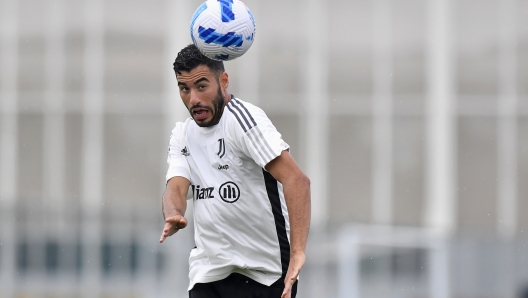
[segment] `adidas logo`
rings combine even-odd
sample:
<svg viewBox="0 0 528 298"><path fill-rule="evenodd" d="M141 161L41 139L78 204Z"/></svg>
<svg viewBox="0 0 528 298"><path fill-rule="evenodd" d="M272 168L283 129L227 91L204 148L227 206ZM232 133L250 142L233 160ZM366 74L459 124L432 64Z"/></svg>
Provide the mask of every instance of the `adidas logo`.
<svg viewBox="0 0 528 298"><path fill-rule="evenodd" d="M185 147L181 150L181 154L185 156L189 156L190 154L187 148L188 147Z"/></svg>

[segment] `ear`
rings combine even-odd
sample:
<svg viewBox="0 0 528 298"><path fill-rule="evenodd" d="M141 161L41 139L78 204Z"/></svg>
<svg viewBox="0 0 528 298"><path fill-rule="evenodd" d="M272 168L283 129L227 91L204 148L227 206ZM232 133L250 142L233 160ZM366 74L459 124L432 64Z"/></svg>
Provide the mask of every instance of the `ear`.
<svg viewBox="0 0 528 298"><path fill-rule="evenodd" d="M229 85L229 78L227 72L222 72L219 79L220 85L223 90L227 89Z"/></svg>

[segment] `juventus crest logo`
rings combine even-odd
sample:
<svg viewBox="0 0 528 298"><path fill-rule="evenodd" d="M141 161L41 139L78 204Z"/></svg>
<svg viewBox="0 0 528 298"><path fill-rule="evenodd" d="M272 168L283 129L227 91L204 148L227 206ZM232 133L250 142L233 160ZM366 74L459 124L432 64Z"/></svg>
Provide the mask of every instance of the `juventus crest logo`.
<svg viewBox="0 0 528 298"><path fill-rule="evenodd" d="M220 138L222 139L218 139L219 144L219 148L217 153L216 153L221 159L225 154L225 143L224 138Z"/></svg>

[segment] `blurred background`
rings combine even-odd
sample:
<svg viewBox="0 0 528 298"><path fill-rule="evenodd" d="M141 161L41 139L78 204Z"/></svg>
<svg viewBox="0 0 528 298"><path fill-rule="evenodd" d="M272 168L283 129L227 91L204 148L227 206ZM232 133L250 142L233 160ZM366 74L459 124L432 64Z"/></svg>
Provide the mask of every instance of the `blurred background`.
<svg viewBox="0 0 528 298"><path fill-rule="evenodd" d="M245 56L225 64L231 80L230 92L263 108L291 147L294 156L312 181L313 217L306 264L302 272L298 297L528 297L528 0L344 0L268 1L246 0L257 21L256 41ZM158 243L163 223L161 208L169 136L174 123L188 116L178 94L172 64L179 50L191 42L188 27L193 12L202 1L188 0L0 0L0 297L187 297L188 252L193 248L192 203L187 214L192 224L163 244Z"/></svg>

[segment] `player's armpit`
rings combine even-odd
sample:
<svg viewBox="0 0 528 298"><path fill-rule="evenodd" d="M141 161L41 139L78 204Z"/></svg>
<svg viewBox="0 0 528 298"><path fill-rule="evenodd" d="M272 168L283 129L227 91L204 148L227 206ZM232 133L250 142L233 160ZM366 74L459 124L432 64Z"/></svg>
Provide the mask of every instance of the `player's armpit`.
<svg viewBox="0 0 528 298"><path fill-rule="evenodd" d="M305 175L289 152L289 150L283 150L281 154L277 157L268 163L265 168L270 174L282 184L290 182L295 183L299 183L306 184L309 188L310 181ZM294 180L301 180L300 182Z"/></svg>

